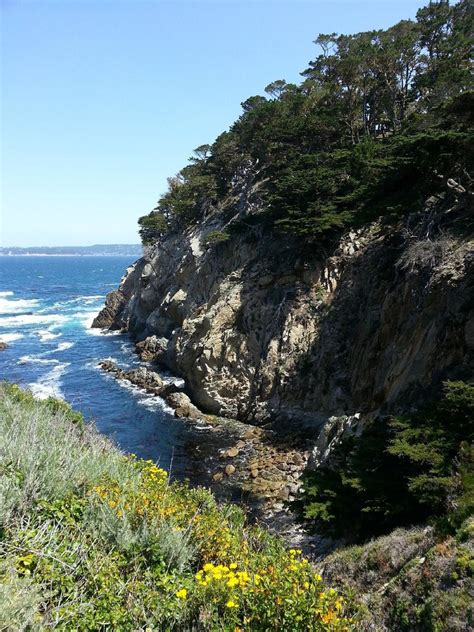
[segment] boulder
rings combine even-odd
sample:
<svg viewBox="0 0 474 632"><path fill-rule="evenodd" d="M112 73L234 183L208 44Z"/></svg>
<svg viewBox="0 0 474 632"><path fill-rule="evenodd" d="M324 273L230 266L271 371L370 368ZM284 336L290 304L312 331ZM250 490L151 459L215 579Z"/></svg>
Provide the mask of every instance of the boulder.
<svg viewBox="0 0 474 632"><path fill-rule="evenodd" d="M166 396L166 401L175 411L175 415L178 417L185 417L199 419L204 417L197 407L193 405L189 397L184 392L175 392Z"/></svg>
<svg viewBox="0 0 474 632"><path fill-rule="evenodd" d="M120 290L115 290L107 294L105 305L98 315L94 319L90 328L101 328L120 329L120 326L115 321L116 317L123 309L127 303L127 299Z"/></svg>
<svg viewBox="0 0 474 632"><path fill-rule="evenodd" d="M126 372L125 376L129 381L138 386L147 389L161 389L164 385L163 381L159 375L159 374L153 371L149 370L144 367L139 367L138 369L134 369L130 371Z"/></svg>
<svg viewBox="0 0 474 632"><path fill-rule="evenodd" d="M153 335L146 338L136 344L136 350L141 360L149 362L160 362L164 363L169 342L166 338Z"/></svg>

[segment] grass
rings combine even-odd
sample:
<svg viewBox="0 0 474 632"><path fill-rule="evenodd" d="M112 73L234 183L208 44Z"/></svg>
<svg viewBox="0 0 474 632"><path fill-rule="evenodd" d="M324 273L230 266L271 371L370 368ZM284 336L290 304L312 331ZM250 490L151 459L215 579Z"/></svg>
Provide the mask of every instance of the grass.
<svg viewBox="0 0 474 632"><path fill-rule="evenodd" d="M240 508L218 504L207 490L176 482L170 483L166 473L151 462L124 455L64 403L53 400L41 402L15 386L0 383L0 630L230 630L352 630L351 605L325 584L298 550L287 551L282 542L258 527L248 525Z"/></svg>

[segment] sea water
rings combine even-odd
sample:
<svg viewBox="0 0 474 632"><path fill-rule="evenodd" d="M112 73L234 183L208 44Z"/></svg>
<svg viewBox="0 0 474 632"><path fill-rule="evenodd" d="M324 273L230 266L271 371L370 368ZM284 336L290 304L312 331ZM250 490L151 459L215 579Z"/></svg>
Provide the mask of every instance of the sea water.
<svg viewBox="0 0 474 632"><path fill-rule="evenodd" d="M53 396L66 399L89 420L93 420L100 431L109 436L122 450L159 462L162 467L172 470L174 476L193 478L193 464L189 454L195 441L196 429L191 428L188 422L176 418L161 398L152 396L126 382L120 382L98 367L99 360L109 358L125 369L140 364L127 335L90 328L93 319L103 305L107 292L117 287L125 270L133 261L128 257L2 256L0 260L0 340L7 343L8 348L0 353L0 379L16 383L31 390L38 399Z"/></svg>

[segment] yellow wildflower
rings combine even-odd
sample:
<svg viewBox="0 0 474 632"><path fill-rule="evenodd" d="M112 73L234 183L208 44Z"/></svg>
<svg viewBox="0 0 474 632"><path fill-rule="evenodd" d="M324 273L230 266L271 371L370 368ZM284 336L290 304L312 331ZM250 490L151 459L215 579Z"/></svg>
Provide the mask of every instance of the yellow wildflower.
<svg viewBox="0 0 474 632"><path fill-rule="evenodd" d="M183 588L176 592L176 598L177 596L180 600L181 599L185 600L187 596L187 589L185 588Z"/></svg>
<svg viewBox="0 0 474 632"><path fill-rule="evenodd" d="M233 608L237 607L238 604L234 601L231 599L229 599L226 604L226 607L229 608Z"/></svg>

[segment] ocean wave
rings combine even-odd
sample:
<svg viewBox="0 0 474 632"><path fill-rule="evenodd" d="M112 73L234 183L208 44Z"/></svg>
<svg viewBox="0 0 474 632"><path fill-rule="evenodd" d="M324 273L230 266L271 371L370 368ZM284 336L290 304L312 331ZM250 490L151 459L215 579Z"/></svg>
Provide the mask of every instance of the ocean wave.
<svg viewBox="0 0 474 632"><path fill-rule="evenodd" d="M28 384L33 395L39 399L45 399L49 397L63 398L63 395L61 391L61 378L70 363L60 363L43 376L36 382Z"/></svg>
<svg viewBox="0 0 474 632"><path fill-rule="evenodd" d="M38 356L30 355L25 355L18 358L17 364L59 364L59 360L55 359L46 359Z"/></svg>
<svg viewBox="0 0 474 632"><path fill-rule="evenodd" d="M6 295L2 295L4 296L0 296L0 312L6 314L14 314L19 312L23 312L34 307L38 304L39 300L37 299L23 299L9 300L3 297Z"/></svg>
<svg viewBox="0 0 474 632"><path fill-rule="evenodd" d="M99 310L105 299L105 295L85 295L68 299L56 301L50 306L39 311L43 312L52 309L76 308L82 305L87 306L95 304L93 303L98 303L97 309Z"/></svg>
<svg viewBox="0 0 474 632"><path fill-rule="evenodd" d="M0 297L13 296L14 294L14 292L12 291L0 291Z"/></svg>
<svg viewBox="0 0 474 632"><path fill-rule="evenodd" d="M47 324L51 323L58 324L62 323L68 320L66 316L55 314L21 314L23 315L9 316L0 318L0 325L3 327L11 327L26 326L38 324Z"/></svg>
<svg viewBox="0 0 474 632"><path fill-rule="evenodd" d="M147 395L138 399L138 404L150 410L155 411L159 410L170 414L174 416L174 410L161 398L159 396Z"/></svg>
<svg viewBox="0 0 474 632"><path fill-rule="evenodd" d="M0 334L0 341L7 343L10 343L20 339L24 337L24 335L20 333L8 333L6 334Z"/></svg>
<svg viewBox="0 0 474 632"><path fill-rule="evenodd" d="M78 296L76 300L79 301L83 300L85 301L100 300L98 299L104 300L106 296L102 295L87 295L85 296Z"/></svg>
<svg viewBox="0 0 474 632"><path fill-rule="evenodd" d="M58 347L53 351L63 351L69 349L74 346L75 343L73 342L68 342L64 341L64 342L59 343Z"/></svg>
<svg viewBox="0 0 474 632"><path fill-rule="evenodd" d="M97 336L114 336L123 335L121 331L119 330L111 330L96 328L91 328L90 325L87 329L86 327L86 333L90 335Z"/></svg>
<svg viewBox="0 0 474 632"><path fill-rule="evenodd" d="M174 411L165 401L165 400L158 396L149 394L146 390L135 385L125 380L115 380L121 387L130 392L136 397L138 404L150 410L159 410L174 415ZM111 375L112 379L117 379L112 376Z"/></svg>
<svg viewBox="0 0 474 632"><path fill-rule="evenodd" d="M44 330L40 330L33 332L33 333L39 337L41 342L46 342L46 341L54 339L61 336L63 334L59 333L54 333L49 329L42 329Z"/></svg>
<svg viewBox="0 0 474 632"><path fill-rule="evenodd" d="M172 384L179 388L184 388L185 384L185 380L182 378L164 373L162 373L161 376L162 380L164 384Z"/></svg>
<svg viewBox="0 0 474 632"><path fill-rule="evenodd" d="M98 309L93 311L82 311L74 313L73 316L74 320L80 321L84 328L89 329L91 326L94 319L98 313Z"/></svg>

